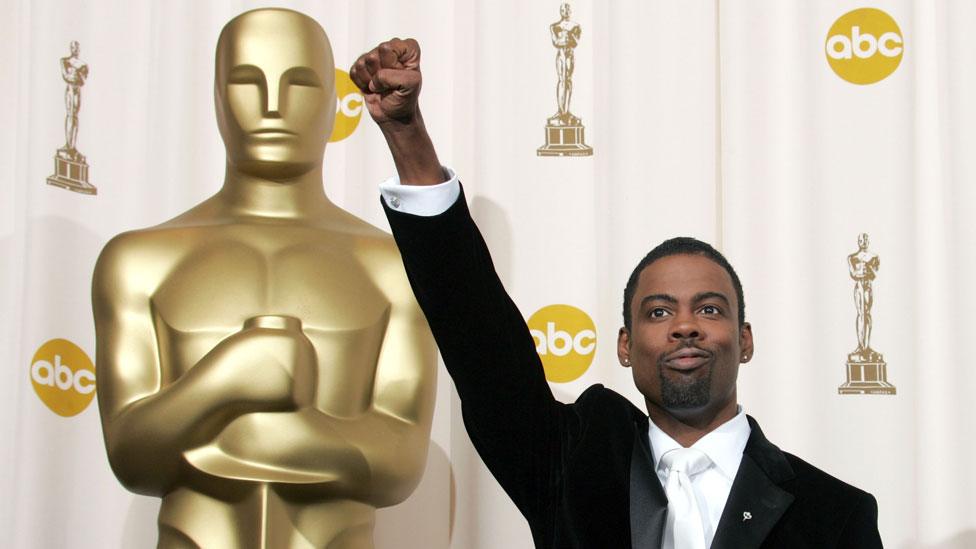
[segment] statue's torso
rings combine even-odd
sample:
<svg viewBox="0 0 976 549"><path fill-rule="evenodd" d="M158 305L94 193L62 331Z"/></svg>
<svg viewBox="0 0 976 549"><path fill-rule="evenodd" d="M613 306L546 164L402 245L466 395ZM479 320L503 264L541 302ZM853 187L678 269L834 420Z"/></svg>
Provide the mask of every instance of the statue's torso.
<svg viewBox="0 0 976 549"><path fill-rule="evenodd" d="M168 375L179 377L222 339L240 330L245 319L260 315L285 315L300 318L306 334L315 346L319 356L322 376L337 381L355 371L358 377L371 375L371 368L382 333L389 301L375 282L368 255L382 253L383 242L365 243L347 235L330 234L305 228L232 226L215 228L179 229L167 274L161 278L152 296L157 327L171 339ZM343 416L352 410L339 394L319 401L321 405ZM352 379L342 379L344 384L361 385ZM363 367L351 367L360 361Z"/></svg>
<svg viewBox="0 0 976 549"><path fill-rule="evenodd" d="M859 281L869 281L874 280L878 266L877 256L871 252L863 251L859 251L849 257L852 277Z"/></svg>
<svg viewBox="0 0 976 549"><path fill-rule="evenodd" d="M554 45L560 48L564 48L571 50L577 46L579 30L579 25L573 21L567 20L562 20L553 24L551 28L554 38Z"/></svg>
<svg viewBox="0 0 976 549"><path fill-rule="evenodd" d="M246 319L263 315L293 316L301 320L303 331L316 349L317 384L315 408L288 412L245 414L233 420L209 446L208 458L197 463L192 451L187 461L215 477L233 469L235 478L264 482L284 482L310 485L333 480L315 460L345 450L334 442L342 437L322 437L334 418L351 418L363 413L370 404L377 360L392 305L387 292L409 291L392 239L375 229L355 226L339 230L282 223L233 223L220 225L188 225L164 226L134 233L133 253L144 254L146 289L150 298L163 387L184 375L222 340L241 330Z"/></svg>

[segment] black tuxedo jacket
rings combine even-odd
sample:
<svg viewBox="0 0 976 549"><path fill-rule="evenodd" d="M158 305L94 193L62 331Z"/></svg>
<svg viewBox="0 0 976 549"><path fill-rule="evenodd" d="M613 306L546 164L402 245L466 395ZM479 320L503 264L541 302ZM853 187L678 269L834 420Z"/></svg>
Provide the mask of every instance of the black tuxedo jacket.
<svg viewBox="0 0 976 549"><path fill-rule="evenodd" d="M460 395L464 422L472 442L494 476L527 519L537 548L655 548L661 546L668 500L654 471L648 439L648 417L622 396L598 384L588 389L571 405L554 400L524 319L505 291L494 270L488 250L469 213L463 194L447 212L433 217L411 216L384 206L416 297L428 320L448 370ZM776 548L882 547L877 526L877 507L873 496L838 480L772 445L750 416L752 432L711 547L718 549Z"/></svg>

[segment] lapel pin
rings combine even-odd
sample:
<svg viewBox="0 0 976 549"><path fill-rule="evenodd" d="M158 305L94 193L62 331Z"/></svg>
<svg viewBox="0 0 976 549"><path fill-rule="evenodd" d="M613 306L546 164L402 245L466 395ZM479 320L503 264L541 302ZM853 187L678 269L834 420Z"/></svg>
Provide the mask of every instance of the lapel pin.
<svg viewBox="0 0 976 549"><path fill-rule="evenodd" d="M751 512L747 511L746 511L744 512L743 513L743 522L747 521L753 518Z"/></svg>

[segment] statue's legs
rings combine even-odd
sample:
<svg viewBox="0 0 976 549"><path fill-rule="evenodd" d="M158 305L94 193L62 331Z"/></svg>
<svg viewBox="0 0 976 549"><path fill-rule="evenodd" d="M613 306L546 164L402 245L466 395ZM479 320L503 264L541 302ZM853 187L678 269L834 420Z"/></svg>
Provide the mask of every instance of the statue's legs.
<svg viewBox="0 0 976 549"><path fill-rule="evenodd" d="M561 111L565 113L570 113L571 98L573 90L573 85L572 78L575 65L574 55L572 50L566 51L565 62L564 91L564 102L561 106Z"/></svg>
<svg viewBox="0 0 976 549"><path fill-rule="evenodd" d="M566 108L567 104L566 99L566 81L566 58L564 50L558 48L556 58L556 70L558 79L556 89L558 114L562 115L566 113Z"/></svg>
<svg viewBox="0 0 976 549"><path fill-rule="evenodd" d="M863 351L866 347L866 340L865 319L866 317L864 305L864 291L861 281L855 282L854 295L855 304L857 312L856 324L856 328L858 344L857 352Z"/></svg>
<svg viewBox="0 0 976 549"><path fill-rule="evenodd" d="M179 488L164 497L158 520L160 549L210 548L231 549L313 549L324 547L339 549L371 549L373 545L373 530L375 522L375 509L367 504L343 499L310 500L301 495L301 486L281 486L259 483L239 483L228 480L213 486L219 494L210 495L188 488ZM297 493L287 497L277 492L282 489Z"/></svg>
<svg viewBox="0 0 976 549"><path fill-rule="evenodd" d="M66 91L66 104L67 114L65 124L66 146L67 150L75 150L78 130L78 114L80 107L80 92L73 86L69 86Z"/></svg>
<svg viewBox="0 0 976 549"><path fill-rule="evenodd" d="M69 151L72 147L72 131L75 118L73 114L72 88L69 84L65 91L65 107L66 113L64 126L65 142L65 149Z"/></svg>

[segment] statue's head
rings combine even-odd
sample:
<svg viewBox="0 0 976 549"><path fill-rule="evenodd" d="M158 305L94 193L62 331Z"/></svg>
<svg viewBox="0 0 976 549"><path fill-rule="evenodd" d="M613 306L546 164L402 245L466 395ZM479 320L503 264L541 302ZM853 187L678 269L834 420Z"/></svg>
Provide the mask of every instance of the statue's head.
<svg viewBox="0 0 976 549"><path fill-rule="evenodd" d="M215 78L215 97L218 125L226 148L228 161L240 172L270 180L286 181L305 173L321 164L325 146L333 127L336 103L334 60L330 42L319 24L306 15L286 9L260 9L244 13L231 20L222 30L217 44Z"/></svg>
<svg viewBox="0 0 976 549"><path fill-rule="evenodd" d="M564 19L568 19L571 15L571 9L569 3L563 3L560 7L560 16Z"/></svg>
<svg viewBox="0 0 976 549"><path fill-rule="evenodd" d="M858 238L858 245L861 250L866 250L869 245L869 239L867 233L861 233Z"/></svg>
<svg viewBox="0 0 976 549"><path fill-rule="evenodd" d="M75 41L71 41L69 45L70 53L72 57L78 57L80 54L80 46L79 42Z"/></svg>

